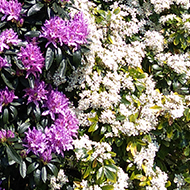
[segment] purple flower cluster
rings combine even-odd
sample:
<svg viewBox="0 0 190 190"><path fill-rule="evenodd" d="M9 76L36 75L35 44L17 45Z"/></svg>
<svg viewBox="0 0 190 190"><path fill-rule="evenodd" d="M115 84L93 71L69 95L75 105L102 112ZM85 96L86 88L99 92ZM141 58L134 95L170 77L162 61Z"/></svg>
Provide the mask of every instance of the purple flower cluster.
<svg viewBox="0 0 190 190"><path fill-rule="evenodd" d="M17 54L19 59L21 60L27 72L26 77L26 78L32 73L36 78L36 72L42 73L42 69L44 66L44 58L41 52L39 47L38 46L33 44L34 43L30 43L25 46L27 47L21 47L21 49L19 53Z"/></svg>
<svg viewBox="0 0 190 190"><path fill-rule="evenodd" d="M20 3L16 0L12 0L8 1L4 0L0 0L0 12L4 14L4 15L1 20L4 20L7 16L7 21L13 20L18 21L20 21L20 13L22 9L22 4Z"/></svg>
<svg viewBox="0 0 190 190"><path fill-rule="evenodd" d="M55 17L45 21L44 27L42 27L42 33L40 37L43 37L47 39L48 41L48 43L46 44L46 48L51 42L56 48L59 43L61 47L64 44L75 48L76 49L81 45L87 43L87 38L86 40L88 33L88 25L86 21L83 17L83 14L81 13L77 13L79 14L75 14L74 18L69 21L66 21L59 17Z"/></svg>
<svg viewBox="0 0 190 190"><path fill-rule="evenodd" d="M42 100L47 100L47 96L46 96L48 92L46 89L45 91L46 85L44 81L41 81L41 82L37 79L36 79L34 84L34 88L28 88L24 90L26 92L24 96L24 97L28 96L28 100L27 104L30 104L28 103L32 102L38 107L39 107L39 103L38 103L39 101L42 102Z"/></svg>
<svg viewBox="0 0 190 190"><path fill-rule="evenodd" d="M56 90L55 92L53 89L49 92L48 97L48 101L46 101L44 107L46 107L49 109L45 111L41 114L43 115L47 115L50 114L52 120L55 120L55 114L63 114L61 115L65 116L65 113L68 108L68 103L69 105L68 99L63 93Z"/></svg>
<svg viewBox="0 0 190 190"><path fill-rule="evenodd" d="M6 58L2 58L0 55L0 70L4 67L6 67L10 66L7 62Z"/></svg>
<svg viewBox="0 0 190 190"><path fill-rule="evenodd" d="M13 101L13 99L19 98L18 97L14 95L14 91L12 90L13 91L9 91L7 85L6 88L4 90L0 90L0 112L2 112L2 107L5 105L7 105Z"/></svg>
<svg viewBox="0 0 190 190"><path fill-rule="evenodd" d="M3 52L4 49L10 49L8 48L12 45L16 45L20 42L22 41L19 39L18 38L17 32L16 34L13 30L14 29L7 29L1 33L0 36L0 52Z"/></svg>
<svg viewBox="0 0 190 190"><path fill-rule="evenodd" d="M14 138L15 137L14 133L10 130L6 130L2 129L0 131L0 141L1 143L6 142L7 139L10 138Z"/></svg>
<svg viewBox="0 0 190 190"><path fill-rule="evenodd" d="M44 131L38 130L34 127L32 130L30 129L25 133L26 135L25 142L24 146L28 148L27 153L31 151L36 155L40 157L43 161L45 163L49 162L51 159L51 154L54 153L60 154L64 157L64 151L68 150L73 149L72 143L73 139L77 134L78 126L78 121L74 113L72 113L69 107L69 102L65 95L62 93L56 90L51 89L49 94L47 94L47 99L45 99L45 107L49 108L41 114L46 115L50 114L51 117L54 122L50 127L46 127Z"/></svg>

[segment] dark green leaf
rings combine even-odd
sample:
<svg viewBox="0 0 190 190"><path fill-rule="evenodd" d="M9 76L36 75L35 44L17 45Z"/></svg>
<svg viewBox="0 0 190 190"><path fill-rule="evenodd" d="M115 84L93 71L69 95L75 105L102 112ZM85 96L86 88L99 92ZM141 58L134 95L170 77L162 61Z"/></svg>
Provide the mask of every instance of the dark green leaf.
<svg viewBox="0 0 190 190"><path fill-rule="evenodd" d="M28 77L28 81L31 88L33 89L34 87L35 79L33 75L31 73Z"/></svg>
<svg viewBox="0 0 190 190"><path fill-rule="evenodd" d="M59 64L63 59L63 55L62 51L59 47L55 49L55 53L56 63Z"/></svg>
<svg viewBox="0 0 190 190"><path fill-rule="evenodd" d="M78 50L74 52L73 55L73 64L77 69L78 67L81 63L81 59L82 55L81 57L81 52L82 51Z"/></svg>
<svg viewBox="0 0 190 190"><path fill-rule="evenodd" d="M40 175L41 173L39 169L35 170L33 174L35 183L38 185L39 184L41 180Z"/></svg>
<svg viewBox="0 0 190 190"><path fill-rule="evenodd" d="M20 174L24 179L26 176L26 170L27 172L26 163L23 161L22 161L19 167Z"/></svg>
<svg viewBox="0 0 190 190"><path fill-rule="evenodd" d="M52 48L50 47L48 47L46 52L45 61L45 66L46 70L50 70L49 69L51 66L53 62L54 58L54 53Z"/></svg>
<svg viewBox="0 0 190 190"><path fill-rule="evenodd" d="M126 119L126 116L122 115L118 115L117 117L116 115L116 121L122 121Z"/></svg>
<svg viewBox="0 0 190 190"><path fill-rule="evenodd" d="M25 36L28 37L32 37L30 38L35 37L39 37L40 33L40 31L30 31L26 33Z"/></svg>
<svg viewBox="0 0 190 190"><path fill-rule="evenodd" d="M40 3L36 3L38 4L34 4L28 11L27 16L30 16L37 13L39 11L44 7L44 4Z"/></svg>
<svg viewBox="0 0 190 190"><path fill-rule="evenodd" d="M28 129L31 124L30 125L30 120L26 120L25 122L18 126L18 131L19 133L23 133Z"/></svg>
<svg viewBox="0 0 190 190"><path fill-rule="evenodd" d="M36 106L34 110L33 110L36 120L36 121L40 121L41 113L40 107Z"/></svg>
<svg viewBox="0 0 190 190"><path fill-rule="evenodd" d="M29 174L38 168L39 164L40 163L34 162L33 163L29 165L27 170L27 174Z"/></svg>
<svg viewBox="0 0 190 190"><path fill-rule="evenodd" d="M3 123L8 123L9 119L9 112L7 108L4 108L3 113Z"/></svg>
<svg viewBox="0 0 190 190"><path fill-rule="evenodd" d="M1 76L3 80L8 87L12 89L15 89L12 83L8 80L4 74L4 73L1 72Z"/></svg>
<svg viewBox="0 0 190 190"><path fill-rule="evenodd" d="M17 109L13 106L11 106L9 107L11 111L11 115L13 119L16 118L17 114L18 114Z"/></svg>
<svg viewBox="0 0 190 190"><path fill-rule="evenodd" d="M66 72L67 64L65 59L63 59L60 63L59 68L58 66L58 71L59 73L61 78L65 76Z"/></svg>
<svg viewBox="0 0 190 190"><path fill-rule="evenodd" d="M43 181L45 183L47 179L47 171L45 166L44 165L41 171L42 182Z"/></svg>
<svg viewBox="0 0 190 190"><path fill-rule="evenodd" d="M4 22L0 22L0 28L4 27L7 22L5 20Z"/></svg>
<svg viewBox="0 0 190 190"><path fill-rule="evenodd" d="M21 164L22 160L18 153L10 146L7 145L6 147L6 151L10 158L19 164Z"/></svg>
<svg viewBox="0 0 190 190"><path fill-rule="evenodd" d="M50 163L47 164L47 165L50 170L51 170L55 177L56 175L57 177L58 171L58 170L56 166Z"/></svg>

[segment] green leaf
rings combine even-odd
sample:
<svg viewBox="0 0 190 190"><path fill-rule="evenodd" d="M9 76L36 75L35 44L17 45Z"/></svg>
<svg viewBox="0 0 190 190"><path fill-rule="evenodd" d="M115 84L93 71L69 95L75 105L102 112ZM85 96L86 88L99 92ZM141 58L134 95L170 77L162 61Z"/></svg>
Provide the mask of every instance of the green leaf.
<svg viewBox="0 0 190 190"><path fill-rule="evenodd" d="M30 31L26 33L25 36L28 37L32 37L30 38L35 37L40 37L38 36L42 33L39 31Z"/></svg>
<svg viewBox="0 0 190 190"><path fill-rule="evenodd" d="M47 163L48 168L51 170L55 177L56 175L57 177L58 171L58 170L56 166L50 163Z"/></svg>
<svg viewBox="0 0 190 190"><path fill-rule="evenodd" d="M37 13L39 11L44 7L44 4L40 3L36 3L38 4L34 4L28 11L27 15L28 17L32 15Z"/></svg>
<svg viewBox="0 0 190 190"><path fill-rule="evenodd" d="M161 106L155 105L151 107L150 108L150 109L159 110L163 109L162 108Z"/></svg>
<svg viewBox="0 0 190 190"><path fill-rule="evenodd" d="M28 174L32 173L32 172L38 168L39 164L40 163L34 162L32 163L28 166L27 173Z"/></svg>
<svg viewBox="0 0 190 190"><path fill-rule="evenodd" d="M92 170L91 166L88 166L83 176L83 179L87 178Z"/></svg>
<svg viewBox="0 0 190 190"><path fill-rule="evenodd" d="M116 121L122 121L126 119L126 116L122 115L118 115L117 117L116 115Z"/></svg>
<svg viewBox="0 0 190 190"><path fill-rule="evenodd" d="M33 111L37 122L39 122L41 117L41 112L40 107L36 106L34 110Z"/></svg>
<svg viewBox="0 0 190 190"><path fill-rule="evenodd" d="M49 69L51 66L53 62L54 57L54 53L52 48L50 47L48 47L46 52L45 61L45 66L46 70L50 70Z"/></svg>
<svg viewBox="0 0 190 190"><path fill-rule="evenodd" d="M23 177L21 178L25 178L26 177L26 173L27 169L26 164L24 161L22 161L19 167L20 175Z"/></svg>
<svg viewBox="0 0 190 190"><path fill-rule="evenodd" d="M116 173L118 169L115 165L111 164L109 165L104 166L106 169L112 172Z"/></svg>
<svg viewBox="0 0 190 190"><path fill-rule="evenodd" d="M107 180L111 181L111 182L115 183L117 178L116 179L116 174L110 171L110 170L105 167L104 168L104 173L107 178Z"/></svg>
<svg viewBox="0 0 190 190"><path fill-rule="evenodd" d="M162 67L158 66L160 65L155 64L151 66L153 67L152 68L156 70L162 70Z"/></svg>
<svg viewBox="0 0 190 190"><path fill-rule="evenodd" d="M188 183L190 183L190 177L186 177L184 180Z"/></svg>
<svg viewBox="0 0 190 190"><path fill-rule="evenodd" d="M6 151L10 158L19 164L21 164L22 160L20 156L12 147L7 145L6 147Z"/></svg>
<svg viewBox="0 0 190 190"><path fill-rule="evenodd" d="M79 68L78 67L81 63L81 56L82 58L81 52L82 51L78 50L74 52L73 55L73 61L72 62L75 67L75 68Z"/></svg>
<svg viewBox="0 0 190 190"><path fill-rule="evenodd" d="M44 165L41 171L42 182L43 181L45 183L47 179L47 171L45 166Z"/></svg>
<svg viewBox="0 0 190 190"><path fill-rule="evenodd" d="M114 186L112 185L105 185L107 186L103 186L102 189L103 190L114 190Z"/></svg>
<svg viewBox="0 0 190 190"><path fill-rule="evenodd" d="M94 123L89 127L88 132L93 132L97 130L98 128L98 127L97 123Z"/></svg>
<svg viewBox="0 0 190 190"><path fill-rule="evenodd" d="M27 119L25 122L18 126L18 133L20 133L20 134L25 132L29 127L31 125L29 121L31 120Z"/></svg>
<svg viewBox="0 0 190 190"><path fill-rule="evenodd" d="M11 106L9 107L11 111L11 115L13 119L16 118L17 114L18 115L17 109L13 106Z"/></svg>
<svg viewBox="0 0 190 190"><path fill-rule="evenodd" d="M183 152L185 156L189 156L190 152L190 147L188 145L184 150Z"/></svg>
<svg viewBox="0 0 190 190"><path fill-rule="evenodd" d="M6 77L3 72L1 72L1 76L3 80L8 87L13 90L15 89L13 85Z"/></svg>
<svg viewBox="0 0 190 190"><path fill-rule="evenodd" d="M55 53L56 63L58 64L62 61L63 57L63 55L62 51L59 47L55 49Z"/></svg>
<svg viewBox="0 0 190 190"><path fill-rule="evenodd" d="M67 64L65 59L63 59L60 63L59 68L58 66L58 71L59 73L61 78L65 76L66 72Z"/></svg>
<svg viewBox="0 0 190 190"><path fill-rule="evenodd" d="M9 112L7 108L4 108L3 113L3 123L8 123L9 119Z"/></svg>
<svg viewBox="0 0 190 190"><path fill-rule="evenodd" d="M40 176L41 174L41 173L39 169L35 170L33 174L34 178L34 180L37 186L40 182L41 180Z"/></svg>
<svg viewBox="0 0 190 190"><path fill-rule="evenodd" d="M104 168L102 167L100 168L99 168L96 174L96 179L98 180L99 179L103 179L104 175Z"/></svg>
<svg viewBox="0 0 190 190"><path fill-rule="evenodd" d="M115 14L116 16L119 12L120 14L120 7L116 8L113 12Z"/></svg>

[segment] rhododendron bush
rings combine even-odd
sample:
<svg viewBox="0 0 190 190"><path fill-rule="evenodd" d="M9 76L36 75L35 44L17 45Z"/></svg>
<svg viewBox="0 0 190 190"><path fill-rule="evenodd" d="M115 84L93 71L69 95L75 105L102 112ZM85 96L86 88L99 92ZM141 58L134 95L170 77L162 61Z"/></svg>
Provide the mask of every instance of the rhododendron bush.
<svg viewBox="0 0 190 190"><path fill-rule="evenodd" d="M13 190L44 190L48 189L55 190L61 189L68 190L123 190L127 189L152 190L184 190L190 188L190 89L190 5L189 0L74 0L0 0L0 146L0 189Z"/></svg>

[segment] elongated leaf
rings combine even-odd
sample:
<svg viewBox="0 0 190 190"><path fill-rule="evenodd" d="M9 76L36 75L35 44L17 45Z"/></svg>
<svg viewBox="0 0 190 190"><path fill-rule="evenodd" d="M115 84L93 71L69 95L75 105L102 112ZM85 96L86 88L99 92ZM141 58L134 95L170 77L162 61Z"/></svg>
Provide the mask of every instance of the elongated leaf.
<svg viewBox="0 0 190 190"><path fill-rule="evenodd" d="M33 111L36 118L36 121L40 121L41 113L41 112L40 108L36 106L34 110Z"/></svg>
<svg viewBox="0 0 190 190"><path fill-rule="evenodd" d="M47 164L48 167L52 172L56 177L58 173L58 170L56 166L50 163Z"/></svg>
<svg viewBox="0 0 190 190"><path fill-rule="evenodd" d="M114 183L116 182L116 174L112 172L105 167L104 168L104 173L108 180Z"/></svg>
<svg viewBox="0 0 190 190"><path fill-rule="evenodd" d="M103 179L104 175L104 168L102 166L101 168L99 168L97 173L96 174L97 181L99 179Z"/></svg>
<svg viewBox="0 0 190 190"><path fill-rule="evenodd" d="M33 163L29 165L27 170L27 174L29 174L38 168L39 164L40 163L34 162Z"/></svg>
<svg viewBox="0 0 190 190"><path fill-rule="evenodd" d="M74 68L78 68L78 67L81 63L81 52L82 51L78 50L74 52L73 55L73 65L76 67Z"/></svg>
<svg viewBox="0 0 190 190"><path fill-rule="evenodd" d="M63 59L60 63L58 70L59 73L61 78L65 76L66 72L67 64L65 59Z"/></svg>
<svg viewBox="0 0 190 190"><path fill-rule="evenodd" d="M23 133L28 129L31 124L30 124L29 120L26 120L25 122L18 126L18 131L19 133Z"/></svg>
<svg viewBox="0 0 190 190"><path fill-rule="evenodd" d="M98 127L97 123L93 123L88 130L88 132L93 132L97 130L98 128Z"/></svg>
<svg viewBox="0 0 190 190"><path fill-rule="evenodd" d="M8 123L9 119L9 112L7 108L4 108L3 113L3 123Z"/></svg>
<svg viewBox="0 0 190 190"><path fill-rule="evenodd" d="M26 177L26 173L27 169L26 164L24 161L22 161L19 167L20 174L24 179Z"/></svg>
<svg viewBox="0 0 190 190"><path fill-rule="evenodd" d="M46 52L45 61L45 66L46 70L50 70L49 69L51 66L53 62L54 57L54 53L52 48L50 47L48 47Z"/></svg>
<svg viewBox="0 0 190 190"><path fill-rule="evenodd" d="M89 175L92 169L91 166L88 166L83 176L83 179L87 178Z"/></svg>
<svg viewBox="0 0 190 190"><path fill-rule="evenodd" d="M116 173L118 169L115 165L111 164L110 165L106 165L105 168L110 171Z"/></svg>
<svg viewBox="0 0 190 190"><path fill-rule="evenodd" d="M43 181L45 183L47 179L47 171L45 166L44 166L41 171L42 182Z"/></svg>
<svg viewBox="0 0 190 190"><path fill-rule="evenodd" d="M21 164L22 160L18 153L10 146L7 145L6 147L6 151L10 158L19 164Z"/></svg>
<svg viewBox="0 0 190 190"><path fill-rule="evenodd" d="M12 89L15 89L13 85L6 77L3 72L1 72L1 76L3 80L8 87Z"/></svg>
<svg viewBox="0 0 190 190"><path fill-rule="evenodd" d="M13 119L16 118L17 114L18 114L17 109L13 106L11 106L9 107L11 111L11 115Z"/></svg>
<svg viewBox="0 0 190 190"><path fill-rule="evenodd" d="M112 185L105 185L107 186L103 186L102 189L103 190L114 190L114 186Z"/></svg>
<svg viewBox="0 0 190 190"><path fill-rule="evenodd" d="M34 176L34 180L37 185L40 183L41 179L40 177L41 173L39 169L37 169L36 171L35 169L33 176Z"/></svg>
<svg viewBox="0 0 190 190"><path fill-rule="evenodd" d="M28 11L27 16L31 16L31 15L35 14L43 8L44 4L40 3L36 3L38 4L34 4Z"/></svg>
<svg viewBox="0 0 190 190"><path fill-rule="evenodd" d="M63 57L63 55L62 51L59 47L55 49L55 53L56 63L58 64L62 61Z"/></svg>
<svg viewBox="0 0 190 190"><path fill-rule="evenodd" d="M39 37L40 33L40 31L30 31L26 33L25 36L30 37Z"/></svg>

